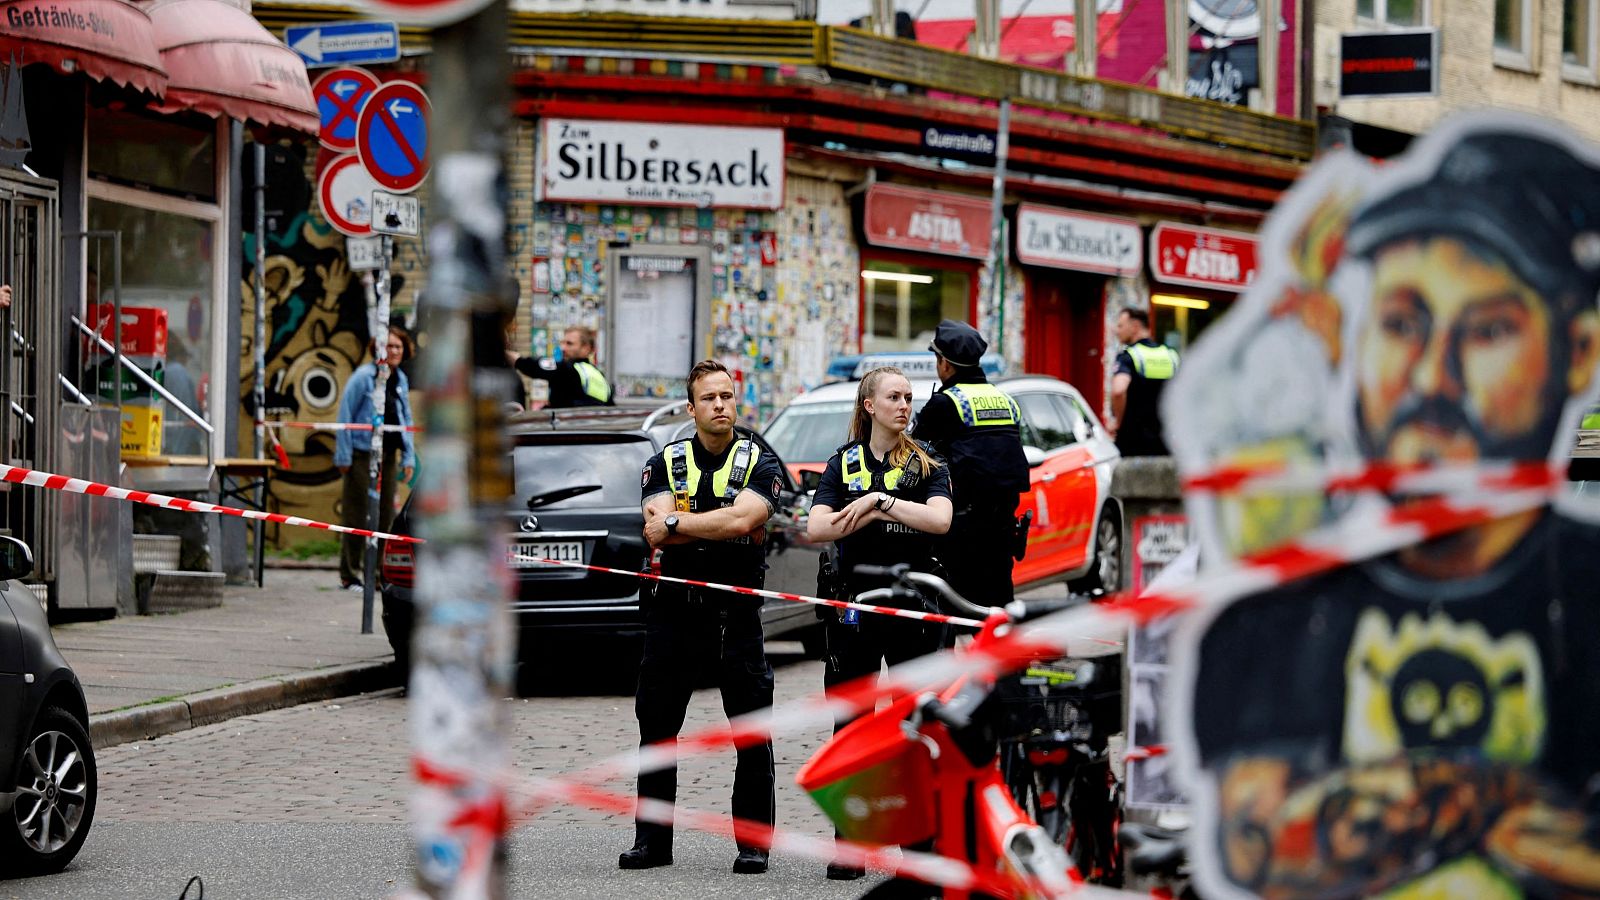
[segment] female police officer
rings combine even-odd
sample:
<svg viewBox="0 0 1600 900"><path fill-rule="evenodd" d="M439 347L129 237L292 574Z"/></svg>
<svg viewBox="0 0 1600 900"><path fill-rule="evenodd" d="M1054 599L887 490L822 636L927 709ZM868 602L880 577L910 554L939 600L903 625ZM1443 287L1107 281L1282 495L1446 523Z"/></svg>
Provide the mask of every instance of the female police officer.
<svg viewBox="0 0 1600 900"><path fill-rule="evenodd" d="M846 592L851 596L882 585L884 580L854 574L854 566L906 563L924 572L933 566L933 536L949 529L953 511L948 469L905 433L911 414L911 385L899 369L885 366L869 372L860 383L849 442L830 459L815 494L807 529L811 541L836 541L835 564ZM829 659L824 681L827 689L878 671L882 659L893 665L940 649L941 626L851 610L829 610L824 623ZM831 879L849 879L861 876L861 869L836 863L827 870Z"/></svg>

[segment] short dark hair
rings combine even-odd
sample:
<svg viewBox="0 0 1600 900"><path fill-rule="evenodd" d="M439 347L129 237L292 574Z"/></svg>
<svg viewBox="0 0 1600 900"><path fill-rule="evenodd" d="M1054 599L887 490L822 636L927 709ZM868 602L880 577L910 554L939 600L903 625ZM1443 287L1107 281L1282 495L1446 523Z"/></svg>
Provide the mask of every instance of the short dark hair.
<svg viewBox="0 0 1600 900"><path fill-rule="evenodd" d="M689 372L686 381L687 396L691 403L694 399L694 387L696 382L704 377L718 373L729 374L728 368L716 360L708 359L696 363Z"/></svg>
<svg viewBox="0 0 1600 900"><path fill-rule="evenodd" d="M1126 315L1146 328L1150 328L1150 317L1148 311L1142 308L1130 307L1125 307L1119 313Z"/></svg>

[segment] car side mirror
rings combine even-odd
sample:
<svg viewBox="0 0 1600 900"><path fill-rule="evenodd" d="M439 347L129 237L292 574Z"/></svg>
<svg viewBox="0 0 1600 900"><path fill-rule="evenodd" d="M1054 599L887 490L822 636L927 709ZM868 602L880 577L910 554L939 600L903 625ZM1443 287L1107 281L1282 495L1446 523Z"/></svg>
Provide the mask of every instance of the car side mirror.
<svg viewBox="0 0 1600 900"><path fill-rule="evenodd" d="M1026 461L1030 468L1038 467L1044 463L1046 458L1045 452L1040 448L1030 445L1024 445L1023 450Z"/></svg>
<svg viewBox="0 0 1600 900"><path fill-rule="evenodd" d="M812 470L808 470L800 472L800 485L803 492L808 494L814 492L819 486L823 473Z"/></svg>
<svg viewBox="0 0 1600 900"><path fill-rule="evenodd" d="M10 580L23 578L33 571L34 561L30 547L20 539L7 536L0 536L0 580Z"/></svg>

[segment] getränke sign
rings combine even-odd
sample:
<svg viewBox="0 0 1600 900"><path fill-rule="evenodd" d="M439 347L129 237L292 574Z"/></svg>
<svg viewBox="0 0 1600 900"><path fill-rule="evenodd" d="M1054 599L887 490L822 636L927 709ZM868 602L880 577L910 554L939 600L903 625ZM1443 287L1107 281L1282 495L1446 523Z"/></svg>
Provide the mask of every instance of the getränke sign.
<svg viewBox="0 0 1600 900"><path fill-rule="evenodd" d="M784 173L784 137L781 129L580 120L543 119L536 182L538 200L632 204L777 209L783 205Z"/></svg>
<svg viewBox="0 0 1600 900"><path fill-rule="evenodd" d="M1023 203L1017 212L1016 247L1018 259L1026 264L1123 276L1137 275L1143 263L1143 236L1138 223L1133 220L1064 210Z"/></svg>

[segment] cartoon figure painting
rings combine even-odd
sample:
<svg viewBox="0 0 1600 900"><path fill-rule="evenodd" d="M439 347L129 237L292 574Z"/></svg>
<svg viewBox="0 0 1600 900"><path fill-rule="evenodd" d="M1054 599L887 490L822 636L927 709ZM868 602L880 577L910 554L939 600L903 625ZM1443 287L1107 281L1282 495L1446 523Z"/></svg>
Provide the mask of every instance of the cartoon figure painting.
<svg viewBox="0 0 1600 900"><path fill-rule="evenodd" d="M1600 531L1594 510L1565 497L1554 506L1481 525L1384 557L1235 602L1189 625L1175 660L1179 706L1189 711L1178 742L1201 824L1192 845L1203 895L1455 897L1567 896L1600 894ZM1563 461L1582 412L1592 405L1600 335L1600 150L1542 120L1480 112L1451 120L1418 142L1406 158L1380 169L1350 154L1321 160L1285 200L1262 233L1269 266L1242 305L1197 346L1165 399L1171 444L1185 471L1269 461L1337 467ZM1416 497L1369 492L1191 500L1188 510L1209 567L1367 510L1402 506Z"/></svg>

